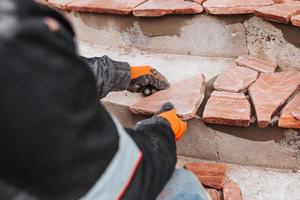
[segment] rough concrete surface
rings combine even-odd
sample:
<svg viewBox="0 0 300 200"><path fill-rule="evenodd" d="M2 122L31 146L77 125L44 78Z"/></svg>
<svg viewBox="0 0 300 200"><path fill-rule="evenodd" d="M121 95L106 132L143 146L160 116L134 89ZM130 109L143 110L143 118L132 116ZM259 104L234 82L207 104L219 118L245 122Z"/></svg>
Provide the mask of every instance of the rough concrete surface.
<svg viewBox="0 0 300 200"><path fill-rule="evenodd" d="M243 200L298 200L300 196L300 172L296 170L282 170L266 168L251 167L236 165L229 164L229 178L236 182L240 187L242 192ZM203 161L197 159L179 156L178 155L178 160L177 167L182 167L185 163L190 162L196 162Z"/></svg>
<svg viewBox="0 0 300 200"><path fill-rule="evenodd" d="M254 17L244 22L244 26L246 31L247 39L247 44L250 54L262 58L270 59L278 64L281 70L300 69L300 37L299 39L300 30L299 28L288 25L277 24L268 22L260 18Z"/></svg>
<svg viewBox="0 0 300 200"><path fill-rule="evenodd" d="M248 53L258 57L272 60L278 63L280 68L286 70L295 69L300 69L300 29L294 26L275 23L266 21L260 18L250 15L218 16L210 16L205 14L193 16L168 16L156 18L142 18L130 16L125 17L110 15L102 15L83 13L64 13L72 21L77 34L80 40L99 45L110 47L130 47L158 53L166 53L215 57L237 57Z"/></svg>
<svg viewBox="0 0 300 200"><path fill-rule="evenodd" d="M73 22L76 32L81 40L95 44L113 47L132 47L159 53L170 53L190 55L212 56L229 57L236 57L242 54L247 54L245 31L242 24L233 22L235 19L228 17L223 20L219 20L219 18L205 15L197 15L193 17L189 16L168 16L156 18L147 18L125 17L106 15L99 15L83 13L68 13L67 16Z"/></svg>

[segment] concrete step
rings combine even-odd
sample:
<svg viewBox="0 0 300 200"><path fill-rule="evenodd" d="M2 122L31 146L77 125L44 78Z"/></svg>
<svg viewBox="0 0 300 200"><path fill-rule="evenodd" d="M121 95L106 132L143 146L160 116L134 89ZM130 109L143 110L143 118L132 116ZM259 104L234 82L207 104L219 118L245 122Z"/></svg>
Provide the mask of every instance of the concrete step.
<svg viewBox="0 0 300 200"><path fill-rule="evenodd" d="M295 200L299 199L300 195L300 172L296 170L282 170L266 168L244 166L238 165L229 164L229 178L234 181L240 186L243 196L243 200ZM177 167L183 167L185 163L191 162L195 162L204 161L198 159L186 157L178 156L178 160Z"/></svg>
<svg viewBox="0 0 300 200"><path fill-rule="evenodd" d="M121 47L132 48L136 48L157 53L168 53L184 55L188 55L212 57L235 57L245 54L249 54L263 58L270 59L278 63L281 69L300 69L300 38L298 37L300 33L300 29L293 26L269 22L251 15L247 15L215 16L203 14L194 16L184 15L169 16L154 18L142 18L131 16L101 15L99 14L65 12L65 15L72 21L78 37L82 40L90 43L100 45L117 48Z"/></svg>
<svg viewBox="0 0 300 200"><path fill-rule="evenodd" d="M244 128L206 125L199 118L195 118L189 121L189 129L187 135L178 144L178 154L186 156L204 159L245 165L269 167L279 168L300 169L300 145L296 135L299 133L292 130L285 130L275 127L271 127L264 129L260 129L255 126ZM85 56L89 57L107 55L114 59L128 62L133 65L149 64L155 67L161 72L173 83L202 73L205 75L208 86L205 102L211 90L211 86L214 79L223 69L234 65L236 59L230 58L225 58L205 57L185 55L150 53L131 48L126 49L106 48L102 46L94 45L84 42L80 42L80 53ZM112 93L102 100L108 110L115 114L125 127L131 127L138 121L145 117L134 115L129 111L128 107L144 97L138 94L133 94L125 91ZM203 105L198 112L199 117L203 110Z"/></svg>

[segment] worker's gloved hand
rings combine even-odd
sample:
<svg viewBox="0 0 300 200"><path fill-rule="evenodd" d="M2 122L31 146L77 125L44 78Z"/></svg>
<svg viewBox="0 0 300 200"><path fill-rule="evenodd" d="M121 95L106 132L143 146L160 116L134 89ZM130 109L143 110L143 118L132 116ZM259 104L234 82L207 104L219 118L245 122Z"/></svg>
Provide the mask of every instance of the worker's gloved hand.
<svg viewBox="0 0 300 200"><path fill-rule="evenodd" d="M131 92L142 92L147 96L148 96L160 90L167 89L170 85L167 79L155 69L149 66L132 66L131 69L131 81L128 89L127 90Z"/></svg>
<svg viewBox="0 0 300 200"><path fill-rule="evenodd" d="M162 118L167 121L170 126L172 129L175 136L175 140L177 141L181 138L183 137L187 130L187 123L178 118L178 117L176 114L176 110L172 104L173 103L167 102L162 107L162 108L156 116L155 114L155 117L160 118Z"/></svg>

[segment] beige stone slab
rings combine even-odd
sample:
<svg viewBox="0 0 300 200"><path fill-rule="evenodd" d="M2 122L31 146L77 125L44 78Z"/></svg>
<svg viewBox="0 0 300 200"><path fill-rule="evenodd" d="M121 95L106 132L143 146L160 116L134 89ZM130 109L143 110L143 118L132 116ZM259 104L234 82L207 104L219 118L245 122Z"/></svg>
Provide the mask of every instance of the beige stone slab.
<svg viewBox="0 0 300 200"><path fill-rule="evenodd" d="M259 127L264 128L268 126L272 118L276 113L281 106L285 104L289 97L293 95L300 83L300 72L293 71L289 72L285 72L271 73L261 74L257 81L249 88L249 93L253 103L255 110Z"/></svg>
<svg viewBox="0 0 300 200"><path fill-rule="evenodd" d="M213 14L218 14L216 15L225 14L241 14L254 13L255 9L261 6L272 5L274 2L271 0L208 0L203 3L204 10L205 9L208 13Z"/></svg>
<svg viewBox="0 0 300 200"><path fill-rule="evenodd" d="M242 200L242 195L241 190L237 183L236 183L233 181L229 179L225 182L225 183L223 187L223 196L224 200Z"/></svg>
<svg viewBox="0 0 300 200"><path fill-rule="evenodd" d="M291 18L291 21L294 26L296 26L300 27L300 14L298 15L296 15Z"/></svg>
<svg viewBox="0 0 300 200"><path fill-rule="evenodd" d="M131 106L130 109L133 113L138 114L150 115L155 113L159 111L164 103L169 102L173 103L177 111L178 116L183 119L187 120L195 117L196 113L202 102L204 98L206 85L205 83L205 79L203 75L200 75L193 77L174 84L167 90L163 90L141 100Z"/></svg>
<svg viewBox="0 0 300 200"><path fill-rule="evenodd" d="M207 191L212 200L222 200L221 195L221 194L218 190L214 189L208 189Z"/></svg>
<svg viewBox="0 0 300 200"><path fill-rule="evenodd" d="M258 72L247 68L235 66L228 69L225 69L218 77L215 81L213 85L216 90L231 92L241 92L247 90L247 89L258 77Z"/></svg>
<svg viewBox="0 0 300 200"><path fill-rule="evenodd" d="M300 101L300 93L298 93L284 108L281 112L281 117L280 115L278 126L284 128L300 128L300 119L299 115Z"/></svg>
<svg viewBox="0 0 300 200"><path fill-rule="evenodd" d="M249 68L257 71L262 73L275 72L275 71L277 68L277 64L271 61L263 59L258 58L253 56L247 55L242 55L244 56L239 56L237 60L237 64L240 66Z"/></svg>
<svg viewBox="0 0 300 200"><path fill-rule="evenodd" d="M56 8L62 9L65 10L69 9L67 7L67 6L72 0L47 0L47 4Z"/></svg>
<svg viewBox="0 0 300 200"><path fill-rule="evenodd" d="M139 5L145 2L147 0L108 0L110 1L104 0L72 0L72 1L69 5L68 3L68 8L73 11L80 12L91 12L95 13L114 14L127 15L132 13L132 10Z"/></svg>
<svg viewBox="0 0 300 200"><path fill-rule="evenodd" d="M189 1L179 0L148 0L148 1L135 8L132 13L136 16L145 17L156 17L171 14L195 14L204 12L202 6L197 3Z"/></svg>
<svg viewBox="0 0 300 200"><path fill-rule="evenodd" d="M250 125L251 109L250 104L248 100L244 94L240 93L222 92L218 91L214 91L211 96L208 100L204 110L203 117L203 121L207 123L221 124L225 125L240 126L246 127Z"/></svg>
<svg viewBox="0 0 300 200"><path fill-rule="evenodd" d="M203 185L217 189L221 189L226 181L228 172L228 168L226 164L220 163L200 162L196 163L187 163L183 166L187 169L191 171L196 175Z"/></svg>
<svg viewBox="0 0 300 200"><path fill-rule="evenodd" d="M299 100L298 105L297 109L296 107L294 111L292 111L292 115L297 119L300 120L300 101Z"/></svg>
<svg viewBox="0 0 300 200"><path fill-rule="evenodd" d="M280 4L275 4L271 6L268 6L257 8L255 11L256 16L261 17L268 20L278 22L287 24L290 23L291 19L291 17L295 15L300 14L300 3L299 1L296 1L292 2L288 2Z"/></svg>

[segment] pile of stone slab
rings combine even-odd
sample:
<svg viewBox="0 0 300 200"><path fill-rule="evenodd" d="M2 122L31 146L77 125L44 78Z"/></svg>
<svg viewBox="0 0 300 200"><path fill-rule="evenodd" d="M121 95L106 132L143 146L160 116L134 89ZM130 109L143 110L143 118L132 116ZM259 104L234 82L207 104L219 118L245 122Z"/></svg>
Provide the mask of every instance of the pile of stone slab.
<svg viewBox="0 0 300 200"><path fill-rule="evenodd" d="M198 178L200 182L204 185L207 190L208 194L211 198L213 200L242 200L242 194L240 188L235 182L231 180L227 177L228 173L228 166L225 164L220 163L204 162L198 163L189 163L185 164L185 168L195 174Z"/></svg>
<svg viewBox="0 0 300 200"><path fill-rule="evenodd" d="M214 89L205 107L203 115L203 121L210 123L246 127L250 125L251 119L255 118L259 127L264 128L268 126L274 117L279 116L279 126L285 128L300 128L300 118L299 114L300 106L300 94L298 90L300 83L300 72L296 71L276 72L277 65L270 61L264 60L247 55L239 57L236 61L237 65L223 71L214 82Z"/></svg>
<svg viewBox="0 0 300 200"><path fill-rule="evenodd" d="M246 55L239 57L236 61L236 65L225 69L216 79L213 85L214 90L210 95L205 105L202 120L207 123L224 125L248 127L252 123L256 123L260 128L264 128L274 123L274 119L279 118L278 123L281 128L300 128L300 94L298 89L300 85L300 71L292 71L276 72L277 64L270 61ZM152 115L158 112L164 103L169 102L173 103L177 111L178 116L184 120L188 120L196 117L199 108L205 96L206 85L204 76L201 74L191 78L175 83L169 88L142 99L131 106L130 109L134 114Z"/></svg>
<svg viewBox="0 0 300 200"><path fill-rule="evenodd" d="M132 15L140 17L155 17L173 14L198 14L205 12L214 15L250 14L254 13L258 16L273 21L283 23L291 23L296 26L300 26L300 0L221 0L223 1L217 0L109 0L111 1L103 0L35 0L37 1L61 9L78 12L89 12L105 14Z"/></svg>

